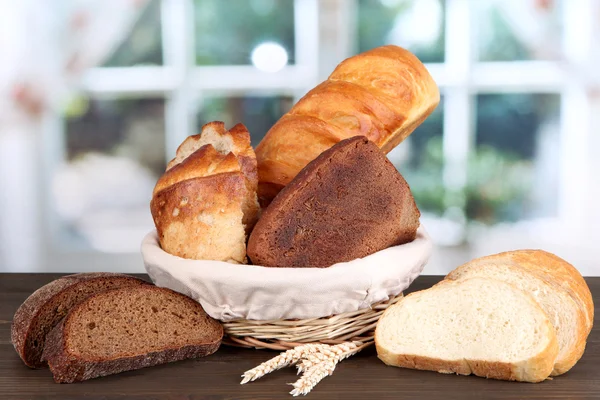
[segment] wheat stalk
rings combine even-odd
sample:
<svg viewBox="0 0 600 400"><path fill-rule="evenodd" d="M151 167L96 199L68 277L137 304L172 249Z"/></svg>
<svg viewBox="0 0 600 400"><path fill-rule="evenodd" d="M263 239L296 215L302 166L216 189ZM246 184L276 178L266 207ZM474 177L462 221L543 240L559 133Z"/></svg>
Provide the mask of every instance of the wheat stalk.
<svg viewBox="0 0 600 400"><path fill-rule="evenodd" d="M243 379L240 384L244 384L253 381L269 373L287 366L296 364L299 361L305 356L309 354L313 354L329 346L322 344L305 344L286 351L275 357L246 372L242 375Z"/></svg>
<svg viewBox="0 0 600 400"><path fill-rule="evenodd" d="M339 360L337 357L335 358L331 358L316 364L307 369L299 380L292 384L295 388L289 393L294 396L305 395L308 393L324 378L332 374Z"/></svg>
<svg viewBox="0 0 600 400"><path fill-rule="evenodd" d="M308 354L299 362L296 365L298 369L298 374L302 373L312 367L312 366L328 359L338 358L338 362L353 355L362 349L359 347L363 344L359 342L347 342L340 344L325 349L318 353Z"/></svg>
<svg viewBox="0 0 600 400"><path fill-rule="evenodd" d="M292 384L295 388L289 393L294 396L305 395L311 391L321 380L327 376L332 374L337 364L344 359L349 357L356 353L368 345L360 342L346 342L336 345L314 344L302 345L282 353L275 357L246 372L242 375L243 379L241 384L253 381L271 372L287 366L297 364L299 374L303 374L299 380Z"/></svg>

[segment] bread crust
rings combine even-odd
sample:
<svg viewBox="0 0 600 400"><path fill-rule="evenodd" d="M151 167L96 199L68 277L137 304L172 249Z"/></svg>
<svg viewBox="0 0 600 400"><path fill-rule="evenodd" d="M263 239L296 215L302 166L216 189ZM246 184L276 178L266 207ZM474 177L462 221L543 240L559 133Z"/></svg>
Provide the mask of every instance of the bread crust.
<svg viewBox="0 0 600 400"><path fill-rule="evenodd" d="M579 307L580 313L575 317L578 322L577 335L574 339L574 344L565 357L557 360L551 375L556 376L568 372L584 354L587 338L593 325L594 311L593 300L588 286L578 270L566 261L551 253L541 250L526 249L504 252L472 260L449 274L445 279L451 279L460 272L461 267L475 265L483 267L487 264L500 263L516 268L541 280L552 287L567 293Z"/></svg>
<svg viewBox="0 0 600 400"><path fill-rule="evenodd" d="M541 271L553 277L553 283L567 291L581 307L586 316L588 332L592 330L594 318L594 304L590 289L582 276L575 267L563 259L551 253L541 250L518 250L509 253L515 262L521 267L537 273ZM497 256L502 257L506 253L502 253Z"/></svg>
<svg viewBox="0 0 600 400"><path fill-rule="evenodd" d="M287 185L300 170L327 148L341 140L362 134L374 142L386 153L390 151L410 134L435 108L439 102L439 90L424 65L410 52L397 46L388 45L373 49L349 58L340 63L327 80L310 91L277 123L271 128L256 149L259 179L259 199L264 208L273 198L273 189Z"/></svg>
<svg viewBox="0 0 600 400"><path fill-rule="evenodd" d="M378 336L379 322L376 328L375 335L375 343L378 356L386 365L414 369L425 370L449 374L472 375L493 379L536 383L545 380L551 374L558 351L558 342L552 325L547 317L544 323L547 330L550 334L547 346L538 354L531 358L517 363L495 362L474 359L446 360L410 354L396 354L383 346ZM405 296L400 302L386 310L380 319L380 323L396 306L423 291L418 291ZM528 294L521 292L535 308L545 315L538 303ZM438 286L455 284L455 281L443 280L426 291L431 290Z"/></svg>
<svg viewBox="0 0 600 400"><path fill-rule="evenodd" d="M322 153L299 173L290 184L283 189L264 212L251 235L248 244L248 255L255 264L270 267L306 267L321 268L363 257L385 248L414 240L419 224L420 213L405 180L375 144L362 135L344 140Z"/></svg>
<svg viewBox="0 0 600 400"><path fill-rule="evenodd" d="M534 383L544 381L549 375L548 365L552 365L556 343L549 343L546 349L536 357L516 364L478 360L469 360L465 359L450 361L421 356L405 354L395 354L380 346L376 346L378 356L386 365L412 369L432 371L445 374L474 375L490 379L527 382Z"/></svg>
<svg viewBox="0 0 600 400"><path fill-rule="evenodd" d="M192 259L205 259L241 263L246 263L245 247L247 235L252 229L258 218L259 206L256 193L258 178L256 157L250 143L250 135L244 125L237 124L227 132L223 122L216 121L204 125L201 134L188 137L178 148L176 156L169 164L166 172L160 178L155 186L150 206L161 246L167 252L176 256Z"/></svg>
<svg viewBox="0 0 600 400"><path fill-rule="evenodd" d="M128 371L186 359L204 357L217 351L220 346L223 336L223 328L218 322L213 326L217 329L214 333L215 339L209 342L170 348L166 348L160 351L114 359L85 359L70 352L67 346L69 335L68 327L71 317L80 309L84 309L91 298L81 303L70 312L50 333L44 350L43 357L47 362L53 374L56 383L71 383ZM185 296L167 289L150 286L148 290L168 290L175 295L184 297L198 307L202 308L197 302ZM92 297L95 297L106 293L100 293Z"/></svg>
<svg viewBox="0 0 600 400"><path fill-rule="evenodd" d="M64 276L41 287L28 297L15 313L11 328L11 340L15 349L27 367L36 368L46 367L46 363L41 360L42 352L46 336L50 331L67 313L71 309L59 303L60 297L69 297L80 295L84 292L91 281L106 282L117 280L124 285L141 285L149 283L132 276L116 273L99 272L101 273L83 273ZM51 322L45 325L40 325L47 316ZM36 331L41 331L41 335L35 335Z"/></svg>
<svg viewBox="0 0 600 400"><path fill-rule="evenodd" d="M182 181L159 192L153 197L150 206L162 249L173 255L188 259L207 259L239 263L246 263L245 233L243 223L243 209L247 196L247 189L242 172L233 172Z"/></svg>

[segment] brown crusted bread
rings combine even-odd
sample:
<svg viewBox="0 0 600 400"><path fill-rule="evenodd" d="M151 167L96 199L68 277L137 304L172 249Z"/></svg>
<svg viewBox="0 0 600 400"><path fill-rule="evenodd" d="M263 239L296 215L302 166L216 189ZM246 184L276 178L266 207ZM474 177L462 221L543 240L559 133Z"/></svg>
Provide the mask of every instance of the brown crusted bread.
<svg viewBox="0 0 600 400"><path fill-rule="evenodd" d="M358 135L365 136L376 144L386 153L390 151L408 136L436 108L440 98L436 84L423 64L410 52L398 46L388 45L373 49L349 58L340 63L327 80L310 91L286 114L271 128L256 149L259 180L259 197L262 205L266 206L278 192L294 178L299 171L322 152L341 140Z"/></svg>
<svg viewBox="0 0 600 400"><path fill-rule="evenodd" d="M161 246L166 252L183 258L216 260L237 263L246 263L246 236L254 225L258 216L259 208L256 192L257 184L257 171L256 158L250 144L250 136L243 124L238 124L227 132L222 122L212 122L203 126L201 135L190 136L178 148L176 157L169 163L167 171L157 182L151 203L151 210Z"/></svg>
<svg viewBox="0 0 600 400"><path fill-rule="evenodd" d="M386 364L400 367L466 375L472 374L493 379L539 382L545 380L552 371L558 351L558 344L554 329L546 314L535 300L525 292L506 282L489 278L475 277L458 281L447 280L426 290L412 293L387 309L378 322L375 333L375 341L378 357Z"/></svg>
<svg viewBox="0 0 600 400"><path fill-rule="evenodd" d="M69 311L73 307L92 295L101 291L124 287L145 285L146 282L128 275L112 273L83 273L63 277L47 284L39 289L26 299L16 312L14 316L11 332L11 340L17 352L26 365L33 368L38 368L47 365L41 359L43 349L47 334Z"/></svg>
<svg viewBox="0 0 600 400"><path fill-rule="evenodd" d="M363 257L388 247L405 243L414 240L419 223L420 214L407 183L379 148L365 137L357 136L340 142L324 152L306 166L277 196L265 211L253 230L248 243L248 255L254 264L270 267L327 267L337 263Z"/></svg>
<svg viewBox="0 0 600 400"><path fill-rule="evenodd" d="M43 355L58 383L70 383L184 359L201 357L214 353L220 345L223 335L223 329L219 322L209 317L199 303L190 298L168 289L149 285L102 292L91 297L71 310L61 323L54 328L48 336Z"/></svg>

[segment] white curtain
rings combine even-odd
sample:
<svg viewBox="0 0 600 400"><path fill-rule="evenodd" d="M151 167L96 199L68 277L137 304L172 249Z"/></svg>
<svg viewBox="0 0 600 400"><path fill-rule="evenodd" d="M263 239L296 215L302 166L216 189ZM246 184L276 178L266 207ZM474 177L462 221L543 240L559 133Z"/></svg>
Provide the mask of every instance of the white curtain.
<svg viewBox="0 0 600 400"><path fill-rule="evenodd" d="M118 45L125 37L148 0L0 0L0 272L8 270L33 271L40 261L44 227L41 220L40 199L40 143L42 139L42 118L48 113L57 112L71 91L77 90L80 78L87 69L101 63Z"/></svg>

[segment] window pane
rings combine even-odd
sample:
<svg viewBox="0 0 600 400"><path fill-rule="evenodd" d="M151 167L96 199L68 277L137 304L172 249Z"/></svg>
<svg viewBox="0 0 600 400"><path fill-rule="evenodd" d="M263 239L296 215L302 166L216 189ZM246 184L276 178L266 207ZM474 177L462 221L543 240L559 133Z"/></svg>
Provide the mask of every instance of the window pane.
<svg viewBox="0 0 600 400"><path fill-rule="evenodd" d="M562 28L560 18L562 1L554 0L527 1L517 0L505 0L501 1L487 0L473 2L475 7L479 57L483 61L540 60L557 60L560 56Z"/></svg>
<svg viewBox="0 0 600 400"><path fill-rule="evenodd" d="M442 148L443 128L443 117L444 109L442 100L434 112L403 142L388 154L388 157L402 174L409 184L418 206L421 211L441 215L445 210L444 202L445 190L443 184L443 152Z"/></svg>
<svg viewBox="0 0 600 400"><path fill-rule="evenodd" d="M407 48L424 62L444 62L444 30L445 6L443 0L358 0L358 51L362 52L386 44L395 44Z"/></svg>
<svg viewBox="0 0 600 400"><path fill-rule="evenodd" d="M243 123L248 129L250 133L253 146L257 146L268 130L276 123L278 119L290 109L293 104L293 98L281 96L269 97L243 96L245 97L216 97L204 98L202 108L199 113L198 122L198 132L204 124L213 121L223 121L227 129L238 123Z"/></svg>
<svg viewBox="0 0 600 400"><path fill-rule="evenodd" d="M111 67L122 67L140 65L163 65L161 34L161 23L160 0L151 0L138 19L129 35L118 47L105 63L104 66Z"/></svg>
<svg viewBox="0 0 600 400"><path fill-rule="evenodd" d="M469 181L467 191L467 215L469 219L490 223L556 215L556 200L558 196L559 95L551 94L495 94L491 95L478 95L477 101L476 148L469 162Z"/></svg>
<svg viewBox="0 0 600 400"><path fill-rule="evenodd" d="M274 42L282 47L287 52L288 64L294 64L294 2L290 0L283 1L267 0L231 0L227 1L217 0L195 0L196 60L197 65L237 65L252 64L251 55L254 48L265 42ZM266 54L267 59L271 54Z"/></svg>
<svg viewBox="0 0 600 400"><path fill-rule="evenodd" d="M53 182L54 201L60 221L66 229L71 245L111 252L138 252L141 237L154 227L149 210L149 203L156 180L165 167L164 124L164 99L90 100L82 99L67 109L66 122L67 159L55 175Z"/></svg>

